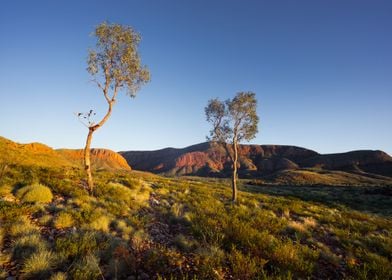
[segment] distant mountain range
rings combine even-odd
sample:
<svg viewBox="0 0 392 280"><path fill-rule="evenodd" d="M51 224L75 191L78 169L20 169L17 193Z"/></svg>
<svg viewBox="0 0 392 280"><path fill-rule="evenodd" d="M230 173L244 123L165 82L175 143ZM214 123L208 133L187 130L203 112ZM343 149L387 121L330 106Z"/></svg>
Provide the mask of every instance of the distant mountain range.
<svg viewBox="0 0 392 280"><path fill-rule="evenodd" d="M363 185L392 185L392 157L384 152L367 150L333 154L320 154L314 151L300 147L279 145L239 145L239 174L240 178L256 179L263 183L286 184ZM208 142L194 145L181 149L169 148L153 151L126 151L117 153L106 149L92 149L92 164L94 169L119 170L136 170L145 171L170 176L229 177L231 172L231 163L222 146ZM60 167L83 168L83 150L61 149L55 150L41 143L19 144L0 136L0 164L31 165L46 167Z"/></svg>
<svg viewBox="0 0 392 280"><path fill-rule="evenodd" d="M392 157L385 152L379 151L365 150L334 154L320 154L311 150L295 146L273 145L240 145L239 150L239 175L244 178L267 177L282 171L292 171L304 169L322 171L338 171L362 176L379 178L392 177ZM129 151L119 152L134 169L173 176L189 175L219 177L226 177L230 175L231 165L223 147L215 143L207 143L198 144L181 149L169 148L153 151Z"/></svg>

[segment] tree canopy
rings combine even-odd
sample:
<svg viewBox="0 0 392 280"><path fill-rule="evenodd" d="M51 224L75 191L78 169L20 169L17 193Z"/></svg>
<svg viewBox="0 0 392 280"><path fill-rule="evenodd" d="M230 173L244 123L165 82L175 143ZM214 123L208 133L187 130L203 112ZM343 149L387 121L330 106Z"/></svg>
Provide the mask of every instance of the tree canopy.
<svg viewBox="0 0 392 280"><path fill-rule="evenodd" d="M239 92L233 99L229 99L223 102L218 99L214 99L210 100L205 108L206 120L213 125L208 139L223 145L227 153L233 164L232 184L233 190L233 201L236 201L237 195L237 186L236 186L238 162L238 145L242 140L249 141L255 137L258 131L258 126L259 118L257 114L257 102L255 93L251 92Z"/></svg>

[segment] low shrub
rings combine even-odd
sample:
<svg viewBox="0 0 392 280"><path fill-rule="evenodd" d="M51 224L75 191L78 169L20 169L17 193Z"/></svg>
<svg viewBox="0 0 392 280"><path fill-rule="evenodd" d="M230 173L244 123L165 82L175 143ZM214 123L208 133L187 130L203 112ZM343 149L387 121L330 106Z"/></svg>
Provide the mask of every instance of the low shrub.
<svg viewBox="0 0 392 280"><path fill-rule="evenodd" d="M90 254L88 255L80 258L73 266L70 272L71 279L85 280L98 279L101 274L101 272L99 266L99 259L93 255Z"/></svg>
<svg viewBox="0 0 392 280"><path fill-rule="evenodd" d="M225 252L219 248L215 246L208 246L206 247L201 247L196 250L195 259L194 258L195 263L198 268L197 275L197 279L224 279L223 274L224 276L224 266L227 266L224 264L225 258Z"/></svg>
<svg viewBox="0 0 392 280"><path fill-rule="evenodd" d="M17 190L16 195L22 202L33 203L48 203L52 201L53 197L53 195L51 191L48 187L41 184L33 184L21 188Z"/></svg>
<svg viewBox="0 0 392 280"><path fill-rule="evenodd" d="M133 191L127 187L119 183L108 183L110 184L99 186L97 186L96 191L98 197L102 197L111 200L119 201L123 202L128 205L131 201L131 198L133 194Z"/></svg>
<svg viewBox="0 0 392 280"><path fill-rule="evenodd" d="M228 257L234 279L255 279L257 274L260 273L263 267L267 262L266 260L256 258L249 255L245 255L236 249L233 249Z"/></svg>
<svg viewBox="0 0 392 280"><path fill-rule="evenodd" d="M55 244L55 250L60 258L65 259L69 259L84 256L88 254L94 254L104 250L108 248L108 243L106 239L102 236L94 232L88 231L83 231L81 232L71 233L63 237L57 238Z"/></svg>

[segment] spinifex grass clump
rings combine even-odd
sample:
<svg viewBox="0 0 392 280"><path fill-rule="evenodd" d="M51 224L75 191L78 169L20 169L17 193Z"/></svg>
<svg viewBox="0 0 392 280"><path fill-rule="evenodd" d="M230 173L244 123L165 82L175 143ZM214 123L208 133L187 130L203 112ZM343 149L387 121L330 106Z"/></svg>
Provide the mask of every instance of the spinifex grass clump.
<svg viewBox="0 0 392 280"><path fill-rule="evenodd" d="M53 197L53 195L51 191L48 187L41 184L33 184L21 188L17 190L16 195L22 202L35 203L48 203L52 201Z"/></svg>

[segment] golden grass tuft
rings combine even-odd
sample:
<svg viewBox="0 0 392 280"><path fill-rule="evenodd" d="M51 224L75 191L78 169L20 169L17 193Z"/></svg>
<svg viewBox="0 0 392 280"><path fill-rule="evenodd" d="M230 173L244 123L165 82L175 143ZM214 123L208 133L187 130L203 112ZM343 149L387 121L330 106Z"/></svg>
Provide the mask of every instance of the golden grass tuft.
<svg viewBox="0 0 392 280"><path fill-rule="evenodd" d="M87 227L90 229L101 231L108 233L109 231L109 227L111 220L109 217L103 214L99 217L91 222Z"/></svg>
<svg viewBox="0 0 392 280"><path fill-rule="evenodd" d="M23 202L34 203L48 203L52 201L53 197L53 195L51 191L48 187L41 184L32 184L34 185L29 185L21 188L16 192L16 196Z"/></svg>
<svg viewBox="0 0 392 280"><path fill-rule="evenodd" d="M37 279L42 279L49 275L54 266L55 256L49 251L41 250L34 253L29 257L28 257L24 263L22 270L24 278Z"/></svg>
<svg viewBox="0 0 392 280"><path fill-rule="evenodd" d="M73 226L74 225L74 221L73 216L68 213L64 212L60 212L55 219L53 224L55 228L60 229L68 228Z"/></svg>

